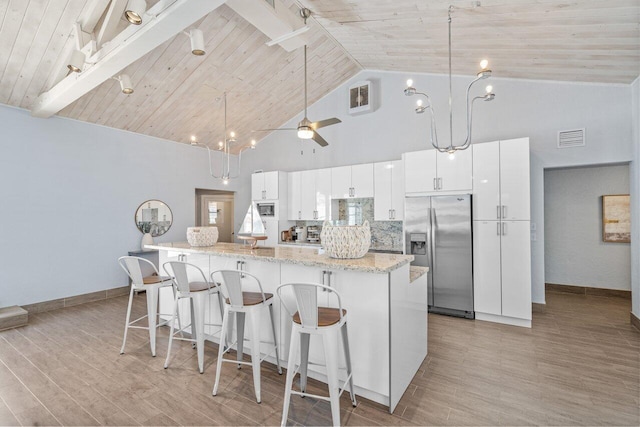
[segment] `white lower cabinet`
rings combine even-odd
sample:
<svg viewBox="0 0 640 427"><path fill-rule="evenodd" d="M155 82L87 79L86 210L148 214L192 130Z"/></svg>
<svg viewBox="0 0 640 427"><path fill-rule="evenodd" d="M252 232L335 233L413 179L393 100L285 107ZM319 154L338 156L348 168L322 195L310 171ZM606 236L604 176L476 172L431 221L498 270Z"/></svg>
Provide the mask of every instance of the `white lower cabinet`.
<svg viewBox="0 0 640 427"><path fill-rule="evenodd" d="M530 247L530 221L473 221L474 251L474 309L479 320L489 320L525 326L530 326L531 314L531 270Z"/></svg>

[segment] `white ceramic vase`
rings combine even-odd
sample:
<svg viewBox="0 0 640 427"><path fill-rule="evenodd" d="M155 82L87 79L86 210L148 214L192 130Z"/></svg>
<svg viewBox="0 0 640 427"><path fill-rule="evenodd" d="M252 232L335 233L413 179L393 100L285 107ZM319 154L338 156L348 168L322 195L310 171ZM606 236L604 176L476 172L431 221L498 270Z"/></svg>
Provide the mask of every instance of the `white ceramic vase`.
<svg viewBox="0 0 640 427"><path fill-rule="evenodd" d="M151 245L154 243L152 235L149 233L144 233L142 237L141 244L141 250L146 250L145 245Z"/></svg>

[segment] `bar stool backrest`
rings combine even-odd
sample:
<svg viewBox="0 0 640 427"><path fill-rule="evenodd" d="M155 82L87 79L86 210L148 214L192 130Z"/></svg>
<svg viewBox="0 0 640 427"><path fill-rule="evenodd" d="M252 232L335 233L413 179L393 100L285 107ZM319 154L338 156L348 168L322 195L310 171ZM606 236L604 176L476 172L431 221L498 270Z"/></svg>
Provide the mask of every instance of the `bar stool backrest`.
<svg viewBox="0 0 640 427"><path fill-rule="evenodd" d="M232 307L242 307L244 304L242 279L248 277L254 280L257 284L262 297L263 302L266 300L260 281L257 277L244 271L236 270L219 270L211 273L211 278L212 282L217 283L213 276L220 274L222 279L221 283L222 285L221 289L226 298L228 298Z"/></svg>
<svg viewBox="0 0 640 427"><path fill-rule="evenodd" d="M155 273L159 275L157 270L154 264L148 260L143 258L132 256L125 256L118 258L119 264L130 278L134 287L143 287L144 285L142 271L141 267L141 263L146 263L150 265Z"/></svg>
<svg viewBox="0 0 640 427"><path fill-rule="evenodd" d="M168 261L163 264L163 268L168 276L173 277L173 281L178 291L183 294L188 294L190 291L190 283L196 281L201 281L208 284L210 289L211 286L204 273L198 266L188 263L180 261ZM189 274L188 270L192 270L192 278L195 274L197 278L194 280L189 280Z"/></svg>
<svg viewBox="0 0 640 427"><path fill-rule="evenodd" d="M342 308L340 295L335 290L328 286L314 283L290 283L281 285L277 289L277 294L288 314L293 318L294 314L289 308L282 297L282 290L287 287L291 288L295 297L297 311L303 328L318 329L318 299L317 295L319 290L325 290L330 292L336 296L340 315L340 319L342 322Z"/></svg>

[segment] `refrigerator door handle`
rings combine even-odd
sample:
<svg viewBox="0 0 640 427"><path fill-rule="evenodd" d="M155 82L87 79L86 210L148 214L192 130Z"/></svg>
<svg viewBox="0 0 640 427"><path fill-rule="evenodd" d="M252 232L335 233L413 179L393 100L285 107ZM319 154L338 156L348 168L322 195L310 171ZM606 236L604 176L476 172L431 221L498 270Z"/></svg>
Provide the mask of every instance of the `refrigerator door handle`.
<svg viewBox="0 0 640 427"><path fill-rule="evenodd" d="M431 230L430 247L431 253L429 257L430 264L429 268L435 270L435 251L436 231L437 227L436 220L436 215L435 208L430 208L429 210Z"/></svg>

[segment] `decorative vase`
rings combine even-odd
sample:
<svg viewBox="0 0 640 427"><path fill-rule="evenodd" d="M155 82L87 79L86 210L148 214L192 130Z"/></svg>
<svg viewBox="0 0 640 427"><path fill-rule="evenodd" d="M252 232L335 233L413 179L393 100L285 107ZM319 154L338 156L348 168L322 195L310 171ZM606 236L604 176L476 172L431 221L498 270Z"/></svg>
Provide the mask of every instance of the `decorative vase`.
<svg viewBox="0 0 640 427"><path fill-rule="evenodd" d="M153 245L154 242L151 233L144 233L142 237L141 244L141 250L146 250L145 245Z"/></svg>
<svg viewBox="0 0 640 427"><path fill-rule="evenodd" d="M187 239L188 243L192 246L199 247L212 246L216 244L218 239L218 231L217 227L214 226L210 227L187 227Z"/></svg>
<svg viewBox="0 0 640 427"><path fill-rule="evenodd" d="M322 245L330 258L350 259L361 258L368 252L371 242L370 224L366 220L361 226L333 226L330 222L325 221L322 228L321 235L321 239Z"/></svg>

